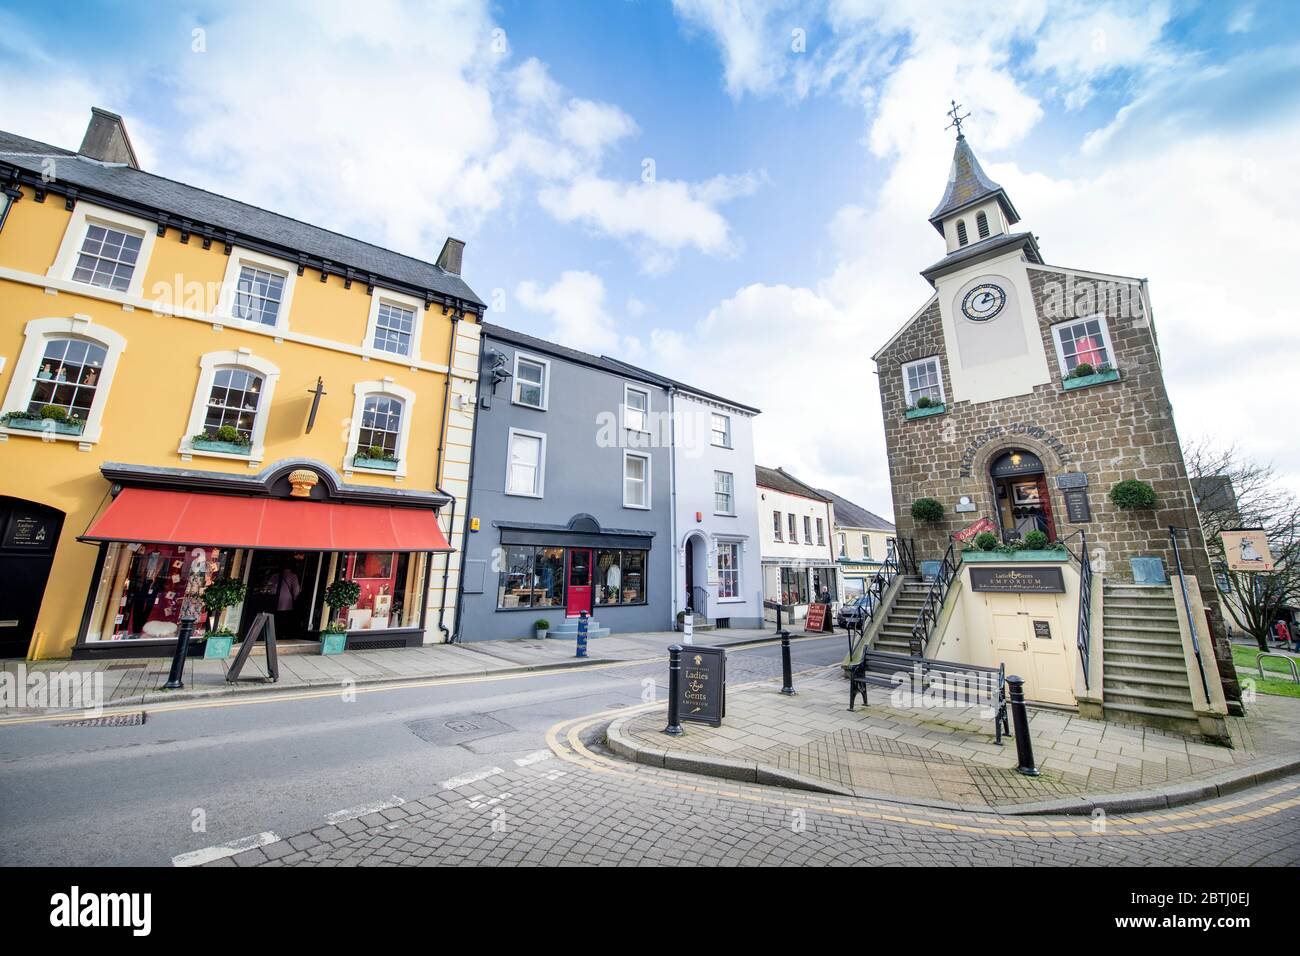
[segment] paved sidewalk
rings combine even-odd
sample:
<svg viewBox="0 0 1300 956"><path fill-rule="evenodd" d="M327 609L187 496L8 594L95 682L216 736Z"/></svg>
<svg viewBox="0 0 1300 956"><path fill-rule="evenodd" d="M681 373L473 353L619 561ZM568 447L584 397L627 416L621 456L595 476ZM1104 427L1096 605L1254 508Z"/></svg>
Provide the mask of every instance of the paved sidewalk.
<svg viewBox="0 0 1300 956"><path fill-rule="evenodd" d="M555 638L439 644L415 648L352 651L329 656L307 653L281 653L278 658L280 677L278 683L243 680L267 674L262 645L258 645L244 666L239 683L229 684L224 677L234 658L213 660L191 657L186 662L183 690L162 690L171 666L171 658L143 658L90 661L0 661L0 674L44 675L46 682L55 675L102 675L104 706L136 706L231 695L341 686L346 681L362 684L479 676L561 668L575 668L616 661L651 660L666 656L666 648L682 638L677 631L614 634L589 641L587 659L575 658L575 641ZM696 644L731 646L775 638L774 630L725 629L696 635ZM33 707L2 707L0 716L58 713L59 708Z"/></svg>
<svg viewBox="0 0 1300 956"><path fill-rule="evenodd" d="M1112 794L1146 794L1172 786L1218 781L1225 775L1244 776L1300 757L1300 700L1260 695L1247 718L1229 718L1234 748L1215 746L1174 733L1081 718L1065 712L1030 708L1030 734L1040 777L1018 774L1014 739L995 746L991 713L979 707L894 707L887 690L872 688L870 706L847 711L848 686L836 667L796 680L797 695L785 698L773 684L730 692L723 727L685 722L682 737L665 736L666 706L613 721L606 733L614 752L639 762L741 780L781 783L803 789L970 809L1002 808Z"/></svg>

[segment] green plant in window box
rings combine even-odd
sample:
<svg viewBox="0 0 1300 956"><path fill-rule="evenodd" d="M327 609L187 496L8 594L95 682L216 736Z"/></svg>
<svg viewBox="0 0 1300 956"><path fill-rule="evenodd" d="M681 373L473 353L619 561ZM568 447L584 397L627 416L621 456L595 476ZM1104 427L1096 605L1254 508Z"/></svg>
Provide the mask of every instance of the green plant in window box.
<svg viewBox="0 0 1300 956"><path fill-rule="evenodd" d="M933 523L942 519L944 512L943 505L936 499L927 497L918 499L912 503L910 513L914 520L925 523Z"/></svg>
<svg viewBox="0 0 1300 956"><path fill-rule="evenodd" d="M1021 540L1020 545L1021 549L1026 550L1045 550L1048 544L1048 537L1043 531L1037 530L1033 530L1024 534Z"/></svg>
<svg viewBox="0 0 1300 956"><path fill-rule="evenodd" d="M397 458L381 446L377 445L372 445L360 450L354 455L354 465L358 467L374 468L384 470L395 470L398 462Z"/></svg>
<svg viewBox="0 0 1300 956"><path fill-rule="evenodd" d="M223 452L231 454L248 455L251 448L251 438L230 425L223 425L213 430L206 430L191 437L191 444L194 449Z"/></svg>
<svg viewBox="0 0 1300 956"><path fill-rule="evenodd" d="M20 410L9 412L0 417L0 422L7 427L36 431L51 432L56 434L79 435L84 431L86 422L77 416L70 414L62 406L46 405L36 412Z"/></svg>
<svg viewBox="0 0 1300 956"><path fill-rule="evenodd" d="M550 627L549 619L537 619L534 624L535 636L539 639L543 639L547 638Z"/></svg>
<svg viewBox="0 0 1300 956"><path fill-rule="evenodd" d="M1092 364L1085 362L1079 362L1071 372L1071 378L1084 378L1096 374L1097 370Z"/></svg>
<svg viewBox="0 0 1300 956"><path fill-rule="evenodd" d="M1119 482L1110 489L1109 498L1116 507L1122 510L1154 510L1158 501L1158 496L1151 484L1135 479L1128 479Z"/></svg>
<svg viewBox="0 0 1300 956"><path fill-rule="evenodd" d="M977 535L974 541L975 549L982 551L993 551L999 546L1000 542L998 536L990 531L984 531Z"/></svg>

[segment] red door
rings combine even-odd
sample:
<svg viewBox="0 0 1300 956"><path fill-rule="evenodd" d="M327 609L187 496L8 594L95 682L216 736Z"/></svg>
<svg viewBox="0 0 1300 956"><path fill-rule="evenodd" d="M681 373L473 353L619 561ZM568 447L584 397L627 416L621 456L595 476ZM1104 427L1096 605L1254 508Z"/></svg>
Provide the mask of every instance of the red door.
<svg viewBox="0 0 1300 956"><path fill-rule="evenodd" d="M567 604L566 610L569 616L576 616L584 610L590 614L592 606L592 551L583 549L569 549L568 554Z"/></svg>

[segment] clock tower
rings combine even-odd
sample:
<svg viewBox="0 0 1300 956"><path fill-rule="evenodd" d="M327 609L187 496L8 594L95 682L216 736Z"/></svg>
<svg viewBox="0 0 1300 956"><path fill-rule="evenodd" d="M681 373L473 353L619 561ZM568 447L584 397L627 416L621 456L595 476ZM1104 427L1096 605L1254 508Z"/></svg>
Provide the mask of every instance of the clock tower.
<svg viewBox="0 0 1300 956"><path fill-rule="evenodd" d="M973 663L1004 662L1009 672L1025 675L1031 699L1079 707L1082 712L1221 736L1226 703L1239 698L1210 566L1164 380L1146 280L1045 262L1033 233L1016 228L1021 218L1006 190L985 172L965 136L954 103L955 149L942 197L928 219L945 243L944 255L920 272L934 291L875 355L898 534L922 570L939 566L964 581L943 626L920 619L912 633L925 656L965 655ZM1023 580L1060 576L1061 597L983 597L972 570L1002 561ZM1148 484L1158 503L1145 511L1119 506L1109 494L1119 483ZM1154 614L1169 626L1151 640L1122 613L1143 602L1160 603ZM966 554L976 533L987 530L1006 548ZM913 519L912 505L933 498L943 507L918 509L928 520ZM1170 668L1176 688L1149 678ZM1020 634L1032 618L1038 630ZM1213 646L1213 655L1192 651Z"/></svg>

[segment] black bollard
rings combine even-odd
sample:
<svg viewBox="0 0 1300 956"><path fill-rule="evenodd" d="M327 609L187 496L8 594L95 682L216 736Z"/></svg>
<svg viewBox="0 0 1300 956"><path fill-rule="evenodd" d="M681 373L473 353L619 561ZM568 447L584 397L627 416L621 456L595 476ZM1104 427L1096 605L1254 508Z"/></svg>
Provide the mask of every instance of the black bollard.
<svg viewBox="0 0 1300 956"><path fill-rule="evenodd" d="M1028 776L1038 776L1039 772L1035 765L1030 736L1023 686L1023 678L1013 675L1008 675L1005 682L1010 686L1009 701L1019 764L1017 771Z"/></svg>
<svg viewBox="0 0 1300 956"><path fill-rule="evenodd" d="M675 736L683 735L683 729L680 724L679 713L679 689L681 662L680 657L683 647L677 643L669 647L670 658L669 667L669 683L668 724L663 733Z"/></svg>
<svg viewBox="0 0 1300 956"><path fill-rule="evenodd" d="M163 689L183 689L184 685L182 678L190 640L195 622L193 617L181 617L177 638L177 644L167 682L163 685Z"/></svg>
<svg viewBox="0 0 1300 956"><path fill-rule="evenodd" d="M796 694L792 685L792 675L790 641L790 636L788 632L782 632L781 640L782 652L783 685L780 693L790 696Z"/></svg>

